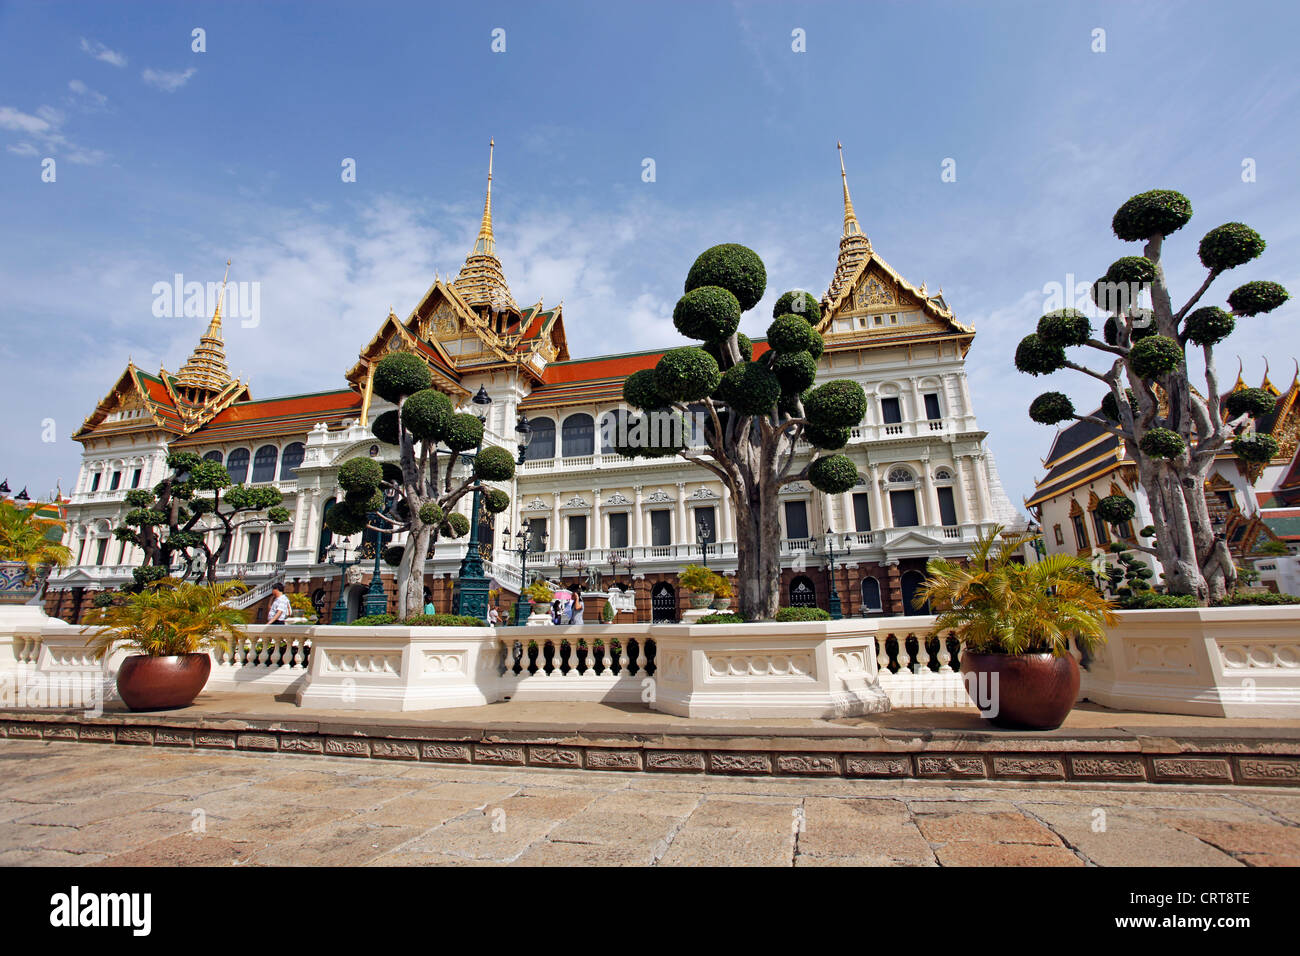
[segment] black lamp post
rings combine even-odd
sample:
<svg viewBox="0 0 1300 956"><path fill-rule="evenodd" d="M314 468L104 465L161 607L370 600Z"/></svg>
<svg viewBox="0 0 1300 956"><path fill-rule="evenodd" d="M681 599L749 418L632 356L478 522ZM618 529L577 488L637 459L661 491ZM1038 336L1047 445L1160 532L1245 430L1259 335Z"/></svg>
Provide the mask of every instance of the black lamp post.
<svg viewBox="0 0 1300 956"><path fill-rule="evenodd" d="M483 573L482 559L479 550L479 530L481 503L481 493L477 481L471 504L470 534L466 556L461 562L454 613L486 619L490 582ZM487 407L493 403L484 386L480 387L471 402L478 407L476 413L486 430ZM481 438L472 459L467 456L472 467L481 451L482 445Z"/></svg>
<svg viewBox="0 0 1300 956"><path fill-rule="evenodd" d="M329 551L328 563L338 566L340 570L339 596L333 608L330 624L346 624L348 612L347 602L345 598L345 581L347 569L359 563L362 559L357 551L353 551L353 560L347 560L347 549L332 545Z"/></svg>
<svg viewBox="0 0 1300 956"><path fill-rule="evenodd" d="M377 532L375 551L375 563L371 581L364 602L366 616L385 614L388 608L388 598L383 586L380 562L383 550L385 536L383 532ZM382 511L372 512L372 517L381 518L389 514L396 497L395 492L385 489L385 505Z"/></svg>
<svg viewBox="0 0 1300 956"><path fill-rule="evenodd" d="M833 545L834 540L832 530L828 528L825 533L825 547L829 565L829 590L828 601L830 617L836 620L843 619L841 601L837 590L834 572L835 553Z"/></svg>
<svg viewBox="0 0 1300 956"><path fill-rule="evenodd" d="M696 526L697 528L697 539L700 545L703 558L703 566L707 569L707 563L708 545L712 541L713 531L712 526L706 517L702 514L697 514Z"/></svg>
<svg viewBox="0 0 1300 956"><path fill-rule="evenodd" d="M525 415L521 415L517 423L515 431L518 437L518 452L517 465L523 465L526 459L526 452L533 436L533 427Z"/></svg>
<svg viewBox="0 0 1300 956"><path fill-rule="evenodd" d="M1028 533L1034 536L1031 542L1039 561L1045 556L1045 550L1041 535L1041 527L1036 523L1030 520L1026 529Z"/></svg>
<svg viewBox="0 0 1300 956"><path fill-rule="evenodd" d="M529 553L536 553L545 550L547 533L544 529L539 532L538 539L539 548L533 550L530 546L530 537L528 527L526 523L514 536L518 545L513 549L520 559L521 573L521 586L519 598L516 607L515 624L521 626L525 624L531 613L531 600L523 591L527 577L527 558ZM507 528L503 534L506 549L510 550L511 531Z"/></svg>

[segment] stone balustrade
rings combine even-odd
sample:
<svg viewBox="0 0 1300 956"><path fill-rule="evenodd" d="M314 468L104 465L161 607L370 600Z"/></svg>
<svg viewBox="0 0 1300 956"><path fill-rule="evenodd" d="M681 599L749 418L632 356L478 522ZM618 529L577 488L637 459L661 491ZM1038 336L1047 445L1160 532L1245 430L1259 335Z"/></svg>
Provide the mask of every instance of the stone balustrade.
<svg viewBox="0 0 1300 956"><path fill-rule="evenodd" d="M742 625L596 624L550 628L492 628L312 626L250 626L228 652L216 653L208 689L290 693L299 704L327 709L405 711L481 705L507 699L639 702L666 713L696 717L833 717L870 713L890 708L970 706L960 674L961 644L951 635L931 635L933 617L911 616ZM1300 714L1300 606L1122 612L1106 643L1085 662L1080 697L1116 709L1205 716L1294 718ZM112 698L112 677L125 653L94 662L81 629L43 616L36 607L0 607L0 697L9 701L24 682L64 679L100 687L104 697Z"/></svg>

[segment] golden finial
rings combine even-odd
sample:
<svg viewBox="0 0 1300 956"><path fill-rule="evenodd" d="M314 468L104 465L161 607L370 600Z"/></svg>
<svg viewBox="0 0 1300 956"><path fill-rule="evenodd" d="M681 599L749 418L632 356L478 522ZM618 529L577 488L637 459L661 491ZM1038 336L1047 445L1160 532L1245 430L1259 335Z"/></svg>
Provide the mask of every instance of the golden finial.
<svg viewBox="0 0 1300 956"><path fill-rule="evenodd" d="M218 392L231 382L224 352L222 336L221 314L231 262L228 258L221 289L212 319L198 346L176 375L178 384L194 390L196 395L200 392Z"/></svg>
<svg viewBox="0 0 1300 956"><path fill-rule="evenodd" d="M847 183L847 176L843 156L842 142L837 141L841 168L844 206L845 213L844 218L844 236L861 235L862 231L856 217Z"/></svg>
<svg viewBox="0 0 1300 956"><path fill-rule="evenodd" d="M489 165L487 187L484 211L479 233L473 249L473 254L494 254L494 239L491 208L491 191L493 175L494 139L490 139Z"/></svg>
<svg viewBox="0 0 1300 956"><path fill-rule="evenodd" d="M1263 356L1265 363L1265 370L1263 380L1260 387L1264 390L1269 392L1275 396L1280 393L1270 380L1269 375L1269 364L1267 356Z"/></svg>

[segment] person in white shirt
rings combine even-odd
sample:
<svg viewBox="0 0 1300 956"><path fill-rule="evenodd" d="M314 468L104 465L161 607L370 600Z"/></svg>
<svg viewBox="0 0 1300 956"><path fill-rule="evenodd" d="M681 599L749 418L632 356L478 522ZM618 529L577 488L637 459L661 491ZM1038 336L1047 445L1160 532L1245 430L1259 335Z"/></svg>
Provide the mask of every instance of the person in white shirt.
<svg viewBox="0 0 1300 956"><path fill-rule="evenodd" d="M283 585L278 583L273 586L272 590L275 596L269 608L267 623L281 625L285 624L291 613L291 605L284 591Z"/></svg>
<svg viewBox="0 0 1300 956"><path fill-rule="evenodd" d="M487 618L487 623L491 626L497 626L500 622L500 614L496 606L492 606L489 610Z"/></svg>

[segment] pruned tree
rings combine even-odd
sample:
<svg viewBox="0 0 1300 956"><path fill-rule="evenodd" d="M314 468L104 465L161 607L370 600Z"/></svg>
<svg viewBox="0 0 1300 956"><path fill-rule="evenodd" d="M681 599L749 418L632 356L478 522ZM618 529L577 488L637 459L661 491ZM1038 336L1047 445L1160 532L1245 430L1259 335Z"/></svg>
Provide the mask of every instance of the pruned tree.
<svg viewBox="0 0 1300 956"><path fill-rule="evenodd" d="M804 479L826 493L841 493L855 486L859 478L856 466L845 454L816 454L798 468L798 442L802 439L823 452L841 449L865 414L866 398L861 386L851 380L833 381L812 389L824 341L814 328L820 314L816 299L805 291L786 292L776 302L767 335L770 350L755 359L751 341L738 331L742 314L755 306L765 293L767 275L758 254L742 245L724 244L707 249L691 267L673 317L677 330L704 345L669 349L654 368L636 372L625 381L624 400L643 414L621 419L613 445L627 456L678 456L714 473L729 489L738 526L738 612L747 620L770 619L778 608L780 589L779 489Z"/></svg>
<svg viewBox="0 0 1300 956"><path fill-rule="evenodd" d="M1170 593L1195 595L1202 605L1221 597L1235 586L1236 574L1225 539L1212 529L1204 487L1215 458L1226 446L1247 463L1264 463L1278 453L1276 440L1255 430L1255 420L1273 410L1274 397L1259 389L1234 390L1222 404L1213 348L1233 331L1237 319L1271 312L1288 300L1287 290L1273 281L1250 281L1227 295L1228 310L1215 306L1196 307L1218 275L1259 257L1266 242L1250 227L1233 221L1210 230L1199 243L1199 259L1208 271L1203 283L1180 308L1174 308L1162 265L1162 242L1190 220L1193 210L1186 196L1172 190L1154 190L1129 198L1113 216L1112 231L1124 242L1144 242L1143 255L1118 258L1092 287L1092 300L1108 315L1098 339L1086 314L1069 308L1041 316L1036 332L1020 341L1014 361L1019 371L1036 376L1068 368L1095 378L1105 386L1100 415L1078 415L1069 397L1057 391L1041 394L1029 405L1032 420L1048 425L1073 420L1094 422L1123 439L1134 460L1154 518L1155 542L1135 547L1158 558ZM1114 524L1133 517L1133 502L1117 496L1102 500L1101 517ZM1188 346L1200 349L1205 364L1205 389L1203 395L1190 385L1187 358ZM1096 370L1067 357L1066 348L1088 347L1111 362ZM1149 308L1139 303L1149 295Z"/></svg>
<svg viewBox="0 0 1300 956"><path fill-rule="evenodd" d="M228 551L236 531L245 525L288 522L291 514L281 505L282 493L272 486L252 487L233 483L223 465L189 452L172 452L165 458L169 473L152 490L131 489L124 498L129 509L114 532L115 538L136 545L144 552L144 564L132 571L136 590L177 570L179 578L203 578L215 584L220 556ZM206 560L201 564L197 561L201 554ZM179 569L172 568L179 561Z"/></svg>
<svg viewBox="0 0 1300 956"><path fill-rule="evenodd" d="M414 354L399 351L383 358L374 369L373 392L397 407L375 417L371 430L380 441L398 447L398 463L381 463L369 458L351 458L340 466L337 479L345 498L331 509L326 520L333 533L346 536L368 529L387 535L407 534L405 545L388 547L385 557L397 567L398 618L404 618L423 610L424 568L428 549L438 537L458 538L469 532L469 521L452 509L465 494L482 490L484 507L489 514L505 511L510 505L508 494L483 483L509 481L514 475L514 460L506 449L491 445L472 455L483 439L483 424L474 414L456 413L448 396L432 388L432 376L425 362ZM458 477L455 471L470 456L473 460L467 472Z"/></svg>

